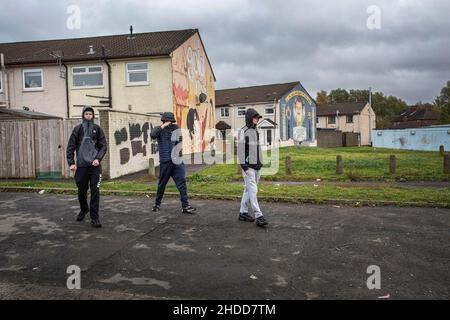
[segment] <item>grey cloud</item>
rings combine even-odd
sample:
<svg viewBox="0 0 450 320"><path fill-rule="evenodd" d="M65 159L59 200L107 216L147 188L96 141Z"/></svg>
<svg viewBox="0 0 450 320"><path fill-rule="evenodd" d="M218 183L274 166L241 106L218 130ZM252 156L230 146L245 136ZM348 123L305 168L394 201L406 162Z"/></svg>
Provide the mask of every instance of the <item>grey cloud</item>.
<svg viewBox="0 0 450 320"><path fill-rule="evenodd" d="M216 75L218 88L300 80L313 96L321 89L329 90L336 87L351 88L366 88L370 86L377 90L400 97L411 103L419 101L431 101L450 77L450 20L446 17L450 9L450 2L446 0L421 1L417 0L353 0L329 1L297 0L281 1L233 0L220 2L207 0L161 1L108 1L104 0L96 1L11 1L1 0L0 25L0 42L127 33L129 25L133 24L136 32L190 28L199 28ZM69 4L77 4L82 11L82 30L69 30L65 27L67 16L66 11ZM368 30L366 26L368 16L366 9L371 5L377 5L381 8L382 30Z"/></svg>

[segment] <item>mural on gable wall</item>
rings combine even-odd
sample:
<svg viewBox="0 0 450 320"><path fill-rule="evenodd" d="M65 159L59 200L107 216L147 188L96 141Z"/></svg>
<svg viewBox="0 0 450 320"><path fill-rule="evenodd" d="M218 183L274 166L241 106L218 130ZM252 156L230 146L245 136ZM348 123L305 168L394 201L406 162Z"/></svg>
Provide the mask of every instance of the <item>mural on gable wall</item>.
<svg viewBox="0 0 450 320"><path fill-rule="evenodd" d="M196 34L173 52L173 93L174 113L178 124L182 129L186 129L188 133L183 135L183 150L187 153L202 152L209 149L213 141L215 117L214 108L214 77L210 68L208 61L198 34ZM206 94L207 98L205 102L199 104L199 97L201 93Z"/></svg>
<svg viewBox="0 0 450 320"><path fill-rule="evenodd" d="M283 140L287 140L292 139L299 142L314 142L316 139L316 105L304 88L299 84L281 98L280 103L280 112L281 116L280 123L280 138Z"/></svg>

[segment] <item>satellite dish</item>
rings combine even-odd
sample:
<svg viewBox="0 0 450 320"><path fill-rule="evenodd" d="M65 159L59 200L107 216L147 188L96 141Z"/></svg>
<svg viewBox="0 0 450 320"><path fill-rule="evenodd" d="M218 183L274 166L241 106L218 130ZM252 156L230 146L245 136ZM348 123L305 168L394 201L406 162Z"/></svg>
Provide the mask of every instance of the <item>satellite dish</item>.
<svg viewBox="0 0 450 320"><path fill-rule="evenodd" d="M207 95L205 93L201 93L199 96L199 101L200 103L204 103L207 99Z"/></svg>

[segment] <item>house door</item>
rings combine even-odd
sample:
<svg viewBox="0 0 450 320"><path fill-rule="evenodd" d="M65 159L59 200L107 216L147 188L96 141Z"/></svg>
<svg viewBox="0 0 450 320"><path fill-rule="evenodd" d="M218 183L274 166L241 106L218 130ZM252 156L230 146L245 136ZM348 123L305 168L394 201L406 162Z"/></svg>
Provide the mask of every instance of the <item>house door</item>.
<svg viewBox="0 0 450 320"><path fill-rule="evenodd" d="M272 145L272 131L273 130L269 129L267 130L266 131L266 139L267 145Z"/></svg>

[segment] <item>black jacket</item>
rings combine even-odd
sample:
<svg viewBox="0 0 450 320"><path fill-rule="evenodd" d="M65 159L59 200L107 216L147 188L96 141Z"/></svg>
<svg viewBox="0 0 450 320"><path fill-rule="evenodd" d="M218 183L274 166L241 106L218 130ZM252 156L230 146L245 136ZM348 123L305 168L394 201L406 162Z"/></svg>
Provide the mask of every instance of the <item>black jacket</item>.
<svg viewBox="0 0 450 320"><path fill-rule="evenodd" d="M83 118L83 123L76 126L73 130L68 143L66 155L69 166L75 164L74 155L75 150L77 154L77 159L76 161L77 167L88 167L92 165L92 161L96 159L101 162L107 151L107 142L103 131L99 125L95 124L93 120L88 122ZM85 128L89 129L91 135L87 134L94 145L93 153L88 155L86 149L82 148L80 149L83 143L83 139L85 136ZM84 112L91 108L84 108L82 115L84 115Z"/></svg>
<svg viewBox="0 0 450 320"><path fill-rule="evenodd" d="M262 152L259 141L259 133L256 127L253 123L253 117L260 117L257 111L251 108L246 111L245 119L247 124L239 131L238 148L238 159L239 163L245 172L249 167L256 170L260 170L263 165L263 161Z"/></svg>

